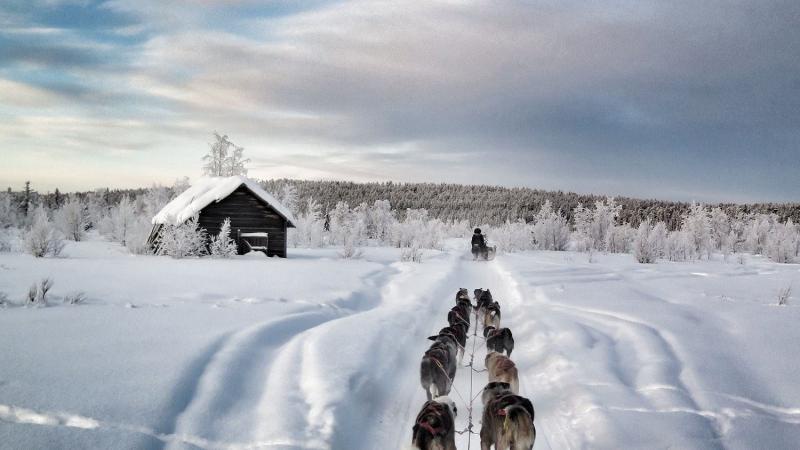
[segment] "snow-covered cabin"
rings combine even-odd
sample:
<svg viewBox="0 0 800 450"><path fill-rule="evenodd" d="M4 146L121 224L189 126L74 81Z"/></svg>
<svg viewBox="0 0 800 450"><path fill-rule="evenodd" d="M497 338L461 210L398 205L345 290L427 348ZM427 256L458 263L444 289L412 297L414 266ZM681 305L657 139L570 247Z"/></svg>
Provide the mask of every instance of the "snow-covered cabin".
<svg viewBox="0 0 800 450"><path fill-rule="evenodd" d="M159 235L165 224L180 225L196 215L198 216L198 226L205 229L210 236L218 234L225 218L230 218L231 226L231 237L236 241L239 255L254 250L263 251L269 256L287 257L287 228L295 226L295 221L290 211L254 181L242 176L231 177L208 177L197 180L192 186L169 203L151 220L154 226L147 243L155 249L158 245Z"/></svg>

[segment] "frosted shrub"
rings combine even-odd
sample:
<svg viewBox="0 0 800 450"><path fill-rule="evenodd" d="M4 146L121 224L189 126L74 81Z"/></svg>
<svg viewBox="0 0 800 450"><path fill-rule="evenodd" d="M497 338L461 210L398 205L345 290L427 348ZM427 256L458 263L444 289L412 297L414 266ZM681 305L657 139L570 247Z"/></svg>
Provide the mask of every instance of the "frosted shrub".
<svg viewBox="0 0 800 450"><path fill-rule="evenodd" d="M306 201L305 207L303 212L297 215L295 220L296 228L289 230L289 238L292 245L296 247L302 247L315 248L323 246L324 226L324 222L322 217L320 204L310 197Z"/></svg>
<svg viewBox="0 0 800 450"><path fill-rule="evenodd" d="M726 248L729 248L728 241L731 230L730 218L728 216L725 211L718 207L714 207L709 214L709 219L712 245L714 249L726 253Z"/></svg>
<svg viewBox="0 0 800 450"><path fill-rule="evenodd" d="M85 236L85 232L88 227L88 221L84 206L80 199L74 196L70 196L63 206L54 213L54 221L60 232L64 235L66 239L77 241L83 240Z"/></svg>
<svg viewBox="0 0 800 450"><path fill-rule="evenodd" d="M4 292L0 292L0 308L4 308L8 307L12 305L6 293Z"/></svg>
<svg viewBox="0 0 800 450"><path fill-rule="evenodd" d="M362 251L359 247L354 235L346 235L342 250L339 254L340 257L346 259L351 259L360 257L362 255Z"/></svg>
<svg viewBox="0 0 800 450"><path fill-rule="evenodd" d="M26 251L35 257L54 256L58 256L63 249L64 244L53 224L49 220L46 212L43 206L39 206L34 212L31 227L26 233L24 237L24 243Z"/></svg>
<svg viewBox="0 0 800 450"><path fill-rule="evenodd" d="M63 301L64 304L73 305L77 305L85 303L86 297L85 293L78 291L65 295Z"/></svg>
<svg viewBox="0 0 800 450"><path fill-rule="evenodd" d="M787 286L787 287L779 289L777 296L777 303L779 306L783 306L787 305L789 300L791 296L792 289L791 285Z"/></svg>
<svg viewBox="0 0 800 450"><path fill-rule="evenodd" d="M3 191L0 195L0 229L5 228L15 227L19 226L17 208L15 204L12 201L11 195Z"/></svg>
<svg viewBox="0 0 800 450"><path fill-rule="evenodd" d="M658 256L658 251L655 244L654 236L648 219L640 224L632 245L634 258L640 263L655 263Z"/></svg>
<svg viewBox="0 0 800 450"><path fill-rule="evenodd" d="M605 241L605 248L608 252L615 253L630 253L633 242L637 232L627 224L612 226L608 229Z"/></svg>
<svg viewBox="0 0 800 450"><path fill-rule="evenodd" d="M153 227L149 219L149 216L141 216L132 222L128 224L126 231L125 247L133 254L150 254L152 249L147 242Z"/></svg>
<svg viewBox="0 0 800 450"><path fill-rule="evenodd" d="M657 222L652 228L649 233L649 241L656 258L662 258L666 256L668 232L665 222Z"/></svg>
<svg viewBox="0 0 800 450"><path fill-rule="evenodd" d="M395 222L392 227L390 241L393 246L401 248L406 248L415 245L421 248L429 248L442 249L442 242L446 234L446 226L441 220L429 218L427 209L407 209L404 218L402 222Z"/></svg>
<svg viewBox="0 0 800 450"><path fill-rule="evenodd" d="M401 249L401 261L407 262L411 262L422 263L423 251L416 245L412 245L411 247Z"/></svg>
<svg viewBox="0 0 800 450"><path fill-rule="evenodd" d="M376 200L372 206L368 211L369 218L367 232L369 237L376 240L381 243L388 243L391 237L391 231L393 226L397 220L395 216L395 211L391 209L390 201L386 200Z"/></svg>
<svg viewBox="0 0 800 450"><path fill-rule="evenodd" d="M607 250L607 237L610 231L614 226L621 210L621 205L617 205L614 198L610 197L603 201L596 201L594 210L587 209L580 204L574 209L575 230L579 241L588 241L590 248L603 251Z"/></svg>
<svg viewBox="0 0 800 450"><path fill-rule="evenodd" d="M713 246L711 233L712 229L710 216L704 206L696 203L692 203L689 213L683 217L683 221L681 229L687 236L693 248L693 255L700 257L705 254L710 259Z"/></svg>
<svg viewBox="0 0 800 450"><path fill-rule="evenodd" d="M768 238L770 231L773 227L773 223L777 221L773 215L757 214L750 217L744 231L745 249L755 254L764 254L766 247Z"/></svg>
<svg viewBox="0 0 800 450"><path fill-rule="evenodd" d="M686 261L696 259L695 243L691 235L687 231L681 230L670 232L667 239L667 257L672 261Z"/></svg>
<svg viewBox="0 0 800 450"><path fill-rule="evenodd" d="M798 232L790 218L785 224L775 223L771 231L767 236L764 248L766 256L776 263L793 263L797 254L797 243L800 238Z"/></svg>
<svg viewBox="0 0 800 450"><path fill-rule="evenodd" d="M561 251L566 250L569 243L570 231L568 222L561 214L553 211L550 201L547 200L535 217L535 223L532 231L536 247L541 250L552 250Z"/></svg>
<svg viewBox="0 0 800 450"><path fill-rule="evenodd" d="M5 228L7 229L0 228L0 253L5 252L9 252L14 251L17 247L18 235L17 237L18 230L11 228Z"/></svg>
<svg viewBox="0 0 800 450"><path fill-rule="evenodd" d="M39 283L35 283L31 285L26 296L26 305L45 307L43 306L47 306L47 293L52 289L53 283L51 279L47 278L43 278Z"/></svg>
<svg viewBox="0 0 800 450"><path fill-rule="evenodd" d="M226 218L222 225L218 235L212 237L209 254L213 257L222 258L229 258L237 254L237 246L235 241L231 238L230 234L231 230L230 219Z"/></svg>
<svg viewBox="0 0 800 450"><path fill-rule="evenodd" d="M207 242L207 237L205 229L198 228L197 219L197 215L184 223L179 225L165 224L162 229L158 246L157 254L169 256L176 258L192 257L205 255L207 252L206 246Z"/></svg>
<svg viewBox="0 0 800 450"><path fill-rule="evenodd" d="M510 253L529 250L534 248L533 226L527 224L521 220L514 222L507 222L501 226L491 229L487 234L491 233L492 239L491 243L496 245L498 251Z"/></svg>
<svg viewBox="0 0 800 450"><path fill-rule="evenodd" d="M121 199L119 204L111 209L107 221L107 227L112 239L120 243L126 247L130 231L137 219L134 206L127 195Z"/></svg>

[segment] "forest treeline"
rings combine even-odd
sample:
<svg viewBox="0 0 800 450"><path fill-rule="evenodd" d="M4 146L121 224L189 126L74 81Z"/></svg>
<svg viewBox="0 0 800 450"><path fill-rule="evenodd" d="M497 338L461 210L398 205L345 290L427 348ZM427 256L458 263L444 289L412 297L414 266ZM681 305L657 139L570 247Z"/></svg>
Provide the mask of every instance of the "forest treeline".
<svg viewBox="0 0 800 450"><path fill-rule="evenodd" d="M312 198L318 202L325 213L333 210L338 202L343 201L354 207L364 202L370 205L377 200L389 200L391 207L401 213L407 209L426 209L430 216L447 222L465 220L470 223L496 225L520 219L531 222L544 203L549 200L555 211L561 211L570 223L574 223L573 212L578 205L591 206L607 196L516 187L512 188L498 186L439 183L355 182L281 179L260 180L266 191L278 194L288 185L294 186L298 199ZM679 228L684 217L691 207L691 203L617 196L616 201L622 208L618 221L636 227L647 218L652 222L664 222L671 231ZM774 214L783 222L790 218L796 223L800 223L800 203L756 203L746 204L722 203L705 205L711 207L720 207L731 217L755 213ZM144 192L145 188L135 189L99 189L92 192L102 195L108 204L117 204L124 195L134 198ZM32 202L42 202L51 208L56 207L63 201L64 194L60 192L41 194L31 191L27 194ZM15 192L9 188L9 192L16 198L18 203L24 203L26 194L24 189ZM180 190L187 186L187 181L181 180L169 189Z"/></svg>
<svg viewBox="0 0 800 450"><path fill-rule="evenodd" d="M377 200L388 200L394 209L401 211L408 209L426 209L430 216L446 221L457 221L466 220L470 223L496 225L520 219L531 222L544 203L549 199L553 209L567 217L570 223L574 223L573 211L578 205L591 206L607 196L526 188L510 188L498 186L453 184L449 183L418 183L323 181L275 179L260 181L268 192L281 192L285 184L294 185L299 199L312 197L321 204L324 211L331 211L340 200L354 206L363 202L371 205ZM670 230L679 228L683 218L688 212L692 203L623 197L614 197L622 208L618 221L636 227L645 219L655 222L664 222ZM727 203L723 204L706 204L710 207L719 206L731 217L753 213L775 214L782 222L790 218L796 223L800 222L800 203L774 203L740 204Z"/></svg>

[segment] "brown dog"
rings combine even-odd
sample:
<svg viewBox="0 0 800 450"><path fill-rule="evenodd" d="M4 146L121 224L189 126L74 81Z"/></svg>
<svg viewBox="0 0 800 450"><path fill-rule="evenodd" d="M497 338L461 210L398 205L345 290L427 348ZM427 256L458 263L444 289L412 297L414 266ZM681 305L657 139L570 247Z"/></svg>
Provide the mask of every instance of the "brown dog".
<svg viewBox="0 0 800 450"><path fill-rule="evenodd" d="M534 411L533 406L529 400L523 397L513 394L507 390L507 383L490 383L484 391L483 395L484 407L480 434L482 450L489 450L493 444L496 450L531 450L535 442L536 432L533 422L534 418Z"/></svg>
<svg viewBox="0 0 800 450"><path fill-rule="evenodd" d="M485 365L488 371L488 378L489 382L501 382L508 383L512 393L519 394L519 384L518 371L513 361L500 353L494 351L487 354L485 361Z"/></svg>

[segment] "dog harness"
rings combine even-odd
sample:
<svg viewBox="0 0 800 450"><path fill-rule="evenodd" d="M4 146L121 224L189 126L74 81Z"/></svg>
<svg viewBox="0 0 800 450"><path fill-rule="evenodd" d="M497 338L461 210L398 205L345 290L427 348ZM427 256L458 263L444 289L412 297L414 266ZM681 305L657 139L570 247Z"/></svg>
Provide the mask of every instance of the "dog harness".
<svg viewBox="0 0 800 450"><path fill-rule="evenodd" d="M433 401L428 401L419 413L415 422L416 426L427 430L433 437L446 435L445 419L444 418L446 413L444 405Z"/></svg>

